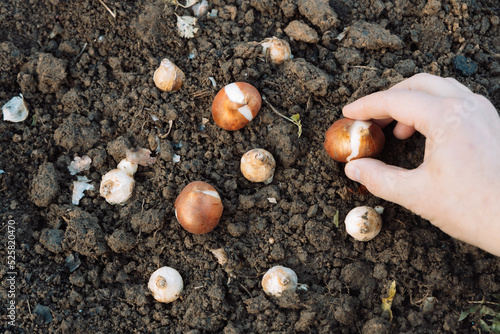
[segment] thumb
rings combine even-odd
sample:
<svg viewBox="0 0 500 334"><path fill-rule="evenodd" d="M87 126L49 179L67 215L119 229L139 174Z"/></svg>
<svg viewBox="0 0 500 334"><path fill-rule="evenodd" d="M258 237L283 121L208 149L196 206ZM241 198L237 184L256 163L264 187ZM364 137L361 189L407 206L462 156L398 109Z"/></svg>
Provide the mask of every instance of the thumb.
<svg viewBox="0 0 500 334"><path fill-rule="evenodd" d="M415 203L415 197L418 197L422 188L419 184L421 180L416 170L410 170L386 164L379 160L368 158L357 159L346 164L345 168L345 172L348 177L353 180L361 183L366 186L369 191L376 196L384 199L404 206L411 210L412 203Z"/></svg>

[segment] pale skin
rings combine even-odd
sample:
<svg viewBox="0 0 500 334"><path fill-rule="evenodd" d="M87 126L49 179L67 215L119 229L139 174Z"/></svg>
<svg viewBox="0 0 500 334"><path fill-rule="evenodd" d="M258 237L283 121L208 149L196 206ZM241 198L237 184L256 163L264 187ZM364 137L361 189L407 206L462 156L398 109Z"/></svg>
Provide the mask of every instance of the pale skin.
<svg viewBox="0 0 500 334"><path fill-rule="evenodd" d="M384 91L378 92L359 99L343 108L344 116L360 120L373 120L383 127L393 120L398 121L393 132L397 139L408 139L416 130L426 137L424 161L417 169L409 170L386 164L380 160L365 158L352 161L345 165L346 176L363 184L374 195L401 205L426 219L446 233L453 237L476 246L500 257L500 118L498 112L489 100L473 92L453 78L442 78L427 74L418 74Z"/></svg>

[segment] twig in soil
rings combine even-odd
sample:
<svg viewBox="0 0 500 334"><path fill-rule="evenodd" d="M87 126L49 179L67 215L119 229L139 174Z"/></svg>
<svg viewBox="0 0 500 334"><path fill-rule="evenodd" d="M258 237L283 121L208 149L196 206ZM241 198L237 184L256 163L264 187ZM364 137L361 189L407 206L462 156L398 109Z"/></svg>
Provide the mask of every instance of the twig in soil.
<svg viewBox="0 0 500 334"><path fill-rule="evenodd" d="M166 134L161 135L160 133L159 138L163 139L167 137L169 134L172 128L173 122L173 120L169 120L168 125L169 123L169 128Z"/></svg>
<svg viewBox="0 0 500 334"><path fill-rule="evenodd" d="M111 10L102 0L99 0L99 1L107 10L113 17L114 18L116 18L116 14L112 11Z"/></svg>
<svg viewBox="0 0 500 334"><path fill-rule="evenodd" d="M290 117L288 117L281 113L273 106L268 102L266 97L264 96L262 96L262 100L266 102L271 108L273 111L283 118L289 121L294 124L298 127L298 135L299 139L302 133L302 125L300 120L300 116L299 114L295 114Z"/></svg>
<svg viewBox="0 0 500 334"><path fill-rule="evenodd" d="M211 94L211 90L209 89L203 89L198 91L197 91L190 95L194 96L193 97L198 99L201 98L208 96Z"/></svg>
<svg viewBox="0 0 500 334"><path fill-rule="evenodd" d="M87 43L85 43L83 47L76 57L74 57L73 61L74 61L80 57L86 48L87 47Z"/></svg>
<svg viewBox="0 0 500 334"><path fill-rule="evenodd" d="M30 305L28 297L26 297L26 299L27 303L30 316L32 316Z"/></svg>
<svg viewBox="0 0 500 334"><path fill-rule="evenodd" d="M369 70L376 70L378 69L374 67L364 66L351 66L354 68L359 68Z"/></svg>

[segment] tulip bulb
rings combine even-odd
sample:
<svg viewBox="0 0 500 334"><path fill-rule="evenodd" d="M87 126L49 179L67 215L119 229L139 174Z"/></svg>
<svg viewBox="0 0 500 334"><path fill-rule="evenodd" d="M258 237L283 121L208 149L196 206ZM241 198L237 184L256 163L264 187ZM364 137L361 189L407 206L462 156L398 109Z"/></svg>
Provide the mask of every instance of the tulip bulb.
<svg viewBox="0 0 500 334"><path fill-rule="evenodd" d="M196 181L187 185L181 192L177 198L174 205L176 218L183 228L187 231L194 234L205 234L211 231L217 226L223 211L223 205L220 197L215 188L206 182Z"/></svg>
<svg viewBox="0 0 500 334"><path fill-rule="evenodd" d="M271 63L278 65L282 63L291 58L291 52L289 43L287 41L273 37L271 38L267 38L263 41L261 43L263 50L263 52L267 59L269 59Z"/></svg>
<svg viewBox="0 0 500 334"><path fill-rule="evenodd" d="M153 296L157 301L165 303L169 303L175 301L179 296L183 289L183 281L181 276L178 271L170 267L165 266L155 271L151 276L148 283L148 287L151 292Z"/></svg>
<svg viewBox="0 0 500 334"><path fill-rule="evenodd" d="M372 239L377 236L381 229L382 225L382 219L378 212L374 209L370 207L366 206L361 206L353 209L349 212L345 219L346 231L350 235L355 239L359 241L368 241Z"/></svg>
<svg viewBox="0 0 500 334"><path fill-rule="evenodd" d="M274 266L267 271L264 276L262 280L262 286L266 294L274 296L281 296L282 292L286 290L295 291L297 288L298 283L298 279L296 273L291 269L281 266Z"/></svg>
<svg viewBox="0 0 500 334"><path fill-rule="evenodd" d="M241 82L229 84L222 88L215 97L212 106L212 115L217 125L226 130L233 131L241 129L253 119L258 113L261 107L262 102L261 95L255 87L247 83Z"/></svg>
<svg viewBox="0 0 500 334"><path fill-rule="evenodd" d="M245 178L252 182L262 182L268 184L272 182L274 174L276 163L274 158L271 153L264 149L256 148L258 149L253 149L247 152L242 156L240 168L242 173Z"/></svg>
<svg viewBox="0 0 500 334"><path fill-rule="evenodd" d="M385 142L385 137L381 128L372 122L368 121L361 121L344 118L333 123L326 133L325 138L324 147L328 154L335 160L342 162L348 162L352 160L367 157L375 157L381 153Z"/></svg>
<svg viewBox="0 0 500 334"><path fill-rule="evenodd" d="M163 59L159 67L155 72L153 77L155 84L160 90L169 92L176 91L181 87L185 78L185 74L173 63L168 59Z"/></svg>

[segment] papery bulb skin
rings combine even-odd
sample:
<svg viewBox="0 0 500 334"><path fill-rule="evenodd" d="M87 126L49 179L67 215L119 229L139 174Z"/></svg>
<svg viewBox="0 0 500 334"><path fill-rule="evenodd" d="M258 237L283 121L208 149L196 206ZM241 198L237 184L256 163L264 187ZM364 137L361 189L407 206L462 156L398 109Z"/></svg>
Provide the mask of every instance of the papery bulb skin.
<svg viewBox="0 0 500 334"><path fill-rule="evenodd" d="M21 122L25 120L28 116L29 112L23 97L21 93L20 95L13 98L6 103L2 108L3 120L13 122Z"/></svg>
<svg viewBox="0 0 500 334"><path fill-rule="evenodd" d="M382 219L379 213L374 209L370 207L366 206L361 206L353 209L349 212L345 219L346 231L350 235L355 239L359 241L367 241L371 240L376 237L379 233L381 229L382 225Z"/></svg>
<svg viewBox="0 0 500 334"><path fill-rule="evenodd" d="M385 141L385 137L381 128L371 121L361 121L344 118L333 123L326 133L325 138L324 147L329 156L335 160L341 162L348 162L355 159L378 156L382 151Z"/></svg>
<svg viewBox="0 0 500 334"><path fill-rule="evenodd" d="M298 279L296 273L292 269L281 266L274 266L267 271L263 277L262 282L262 286L266 294L279 297L285 290L296 291L298 283Z"/></svg>
<svg viewBox="0 0 500 334"><path fill-rule="evenodd" d="M176 217L178 221L185 230L194 234L206 234L213 230L217 225L222 215L223 209L223 205L220 197L216 189L206 182L200 181L194 181L187 185L178 196L174 204Z"/></svg>
<svg viewBox="0 0 500 334"><path fill-rule="evenodd" d="M104 175L101 181L100 188L100 195L104 197L109 204L116 205L124 205L131 196L134 188L135 182L133 176L123 169L118 169L118 168L110 171Z"/></svg>
<svg viewBox="0 0 500 334"><path fill-rule="evenodd" d="M274 64L277 65L281 64L291 58L291 51L289 43L287 41L273 37L272 38L268 38L261 42L264 54L269 61Z"/></svg>
<svg viewBox="0 0 500 334"><path fill-rule="evenodd" d="M163 303L170 303L176 300L179 296L183 289L183 281L181 276L178 271L170 267L165 266L155 271L151 276L148 283L148 287L152 294L155 299L156 300Z"/></svg>
<svg viewBox="0 0 500 334"><path fill-rule="evenodd" d="M255 87L247 83L241 82L235 82L227 85L218 92L214 99L212 106L212 115L217 125L226 130L231 131L235 131L241 129L256 117L261 107L262 102L261 95Z"/></svg>
<svg viewBox="0 0 500 334"><path fill-rule="evenodd" d="M185 79L185 74L172 62L166 58L161 61L160 65L155 72L153 77L156 87L163 91L171 92L179 90L183 83Z"/></svg>
<svg viewBox="0 0 500 334"><path fill-rule="evenodd" d="M272 182L276 165L275 160L271 153L263 149L257 148L249 151L244 154L241 159L240 168L242 173L245 178L252 182L263 182L264 184L268 184Z"/></svg>

